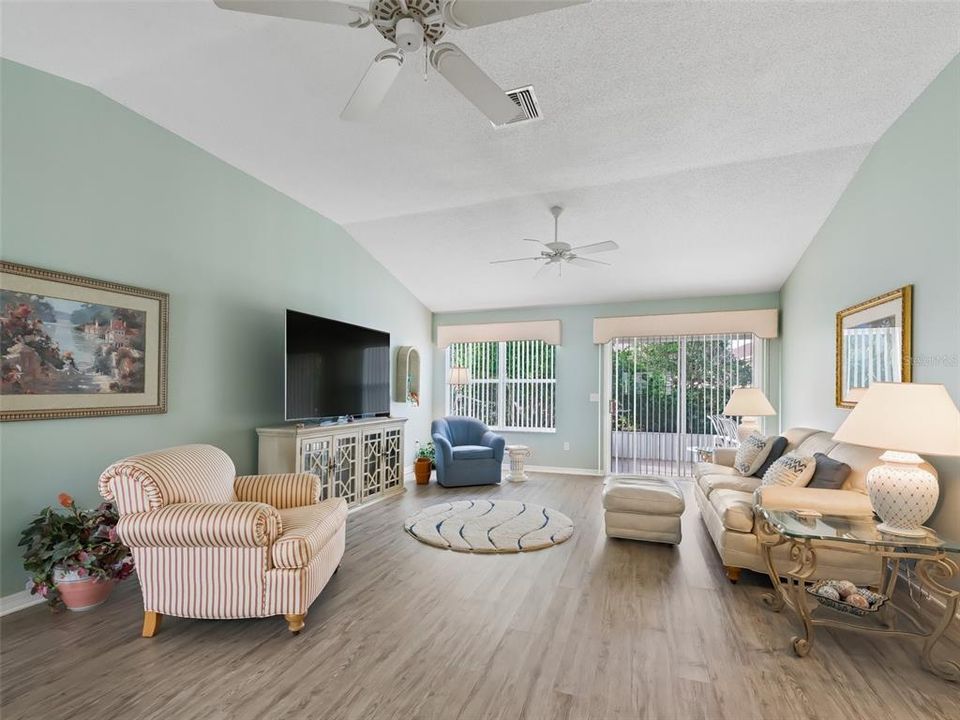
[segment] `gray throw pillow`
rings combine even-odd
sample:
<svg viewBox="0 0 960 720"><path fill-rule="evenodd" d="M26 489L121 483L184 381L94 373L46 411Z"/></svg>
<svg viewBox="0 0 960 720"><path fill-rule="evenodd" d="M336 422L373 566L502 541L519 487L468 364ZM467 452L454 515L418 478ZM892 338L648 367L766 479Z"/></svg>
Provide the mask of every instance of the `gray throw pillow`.
<svg viewBox="0 0 960 720"><path fill-rule="evenodd" d="M785 437L779 436L774 441L771 446L769 453L763 463L753 474L753 476L762 479L765 473L773 463L781 457L786 448L788 442Z"/></svg>
<svg viewBox="0 0 960 720"><path fill-rule="evenodd" d="M830 458L822 453L815 453L816 469L807 487L823 489L841 489L852 468L847 464Z"/></svg>

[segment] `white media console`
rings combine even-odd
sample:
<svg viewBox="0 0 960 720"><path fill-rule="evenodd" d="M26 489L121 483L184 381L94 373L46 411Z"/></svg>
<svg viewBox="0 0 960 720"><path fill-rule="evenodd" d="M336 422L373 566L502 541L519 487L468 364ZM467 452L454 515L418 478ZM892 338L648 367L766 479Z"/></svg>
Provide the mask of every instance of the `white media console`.
<svg viewBox="0 0 960 720"><path fill-rule="evenodd" d="M259 447L258 468L261 474L308 472L315 474L321 479L321 498L343 497L351 507L386 495L404 491L404 424L407 418L373 418L338 424L291 424L258 428Z"/></svg>

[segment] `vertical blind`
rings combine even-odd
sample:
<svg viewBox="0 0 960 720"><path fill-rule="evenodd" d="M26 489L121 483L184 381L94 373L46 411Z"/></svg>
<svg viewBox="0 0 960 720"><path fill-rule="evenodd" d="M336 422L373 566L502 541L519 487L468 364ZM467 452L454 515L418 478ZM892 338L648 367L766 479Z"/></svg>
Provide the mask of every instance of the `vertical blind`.
<svg viewBox="0 0 960 720"><path fill-rule="evenodd" d="M621 337L612 340L611 470L616 473L648 473L666 475L690 475L697 448L712 448L718 441L711 416L720 416L733 388L740 386L762 386L765 341L752 334L736 333L692 336Z"/></svg>
<svg viewBox="0 0 960 720"><path fill-rule="evenodd" d="M446 368L465 367L471 372L469 386L447 386L447 412L476 418L496 429L526 431L543 431L556 429L556 367L555 346L536 340L454 343L448 346Z"/></svg>

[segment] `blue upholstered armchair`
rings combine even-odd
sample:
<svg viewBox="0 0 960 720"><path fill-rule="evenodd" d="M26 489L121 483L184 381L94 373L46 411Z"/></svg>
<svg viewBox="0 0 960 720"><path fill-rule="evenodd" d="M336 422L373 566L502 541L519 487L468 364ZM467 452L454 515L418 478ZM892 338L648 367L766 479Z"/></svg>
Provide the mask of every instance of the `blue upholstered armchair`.
<svg viewBox="0 0 960 720"><path fill-rule="evenodd" d="M504 438L490 431L484 423L469 417L450 416L433 421L431 430L436 452L437 481L441 486L448 487L494 484L500 483L505 443Z"/></svg>

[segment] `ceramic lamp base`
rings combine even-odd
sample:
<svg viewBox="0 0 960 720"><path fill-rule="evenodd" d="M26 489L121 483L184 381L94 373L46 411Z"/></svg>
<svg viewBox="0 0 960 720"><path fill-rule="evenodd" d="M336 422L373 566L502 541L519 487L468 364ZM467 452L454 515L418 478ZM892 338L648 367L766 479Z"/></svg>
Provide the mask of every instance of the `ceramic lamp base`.
<svg viewBox="0 0 960 720"><path fill-rule="evenodd" d="M743 417L737 429L739 438L742 442L753 433L758 432L762 432L760 424L756 417Z"/></svg>
<svg viewBox="0 0 960 720"><path fill-rule="evenodd" d="M883 522L877 525L877 530L883 534L890 535L914 538L919 538L926 537L930 532L922 526L914 529L908 529L896 527Z"/></svg>
<svg viewBox="0 0 960 720"><path fill-rule="evenodd" d="M878 528L883 533L908 537L922 537L928 533L922 526L934 511L939 495L939 488L936 474L921 466L922 460L917 454L887 451L879 458L884 463L869 470L866 482L868 495L875 512L883 522Z"/></svg>

